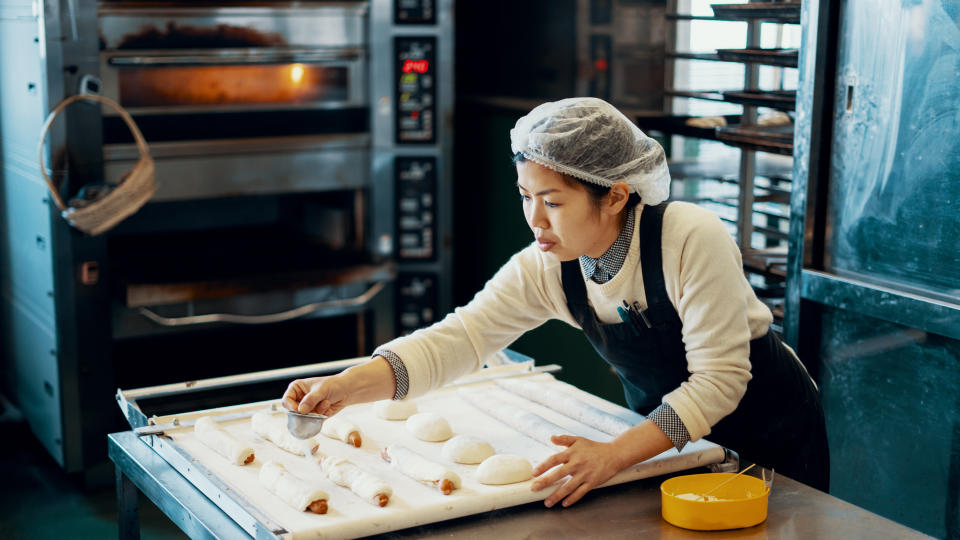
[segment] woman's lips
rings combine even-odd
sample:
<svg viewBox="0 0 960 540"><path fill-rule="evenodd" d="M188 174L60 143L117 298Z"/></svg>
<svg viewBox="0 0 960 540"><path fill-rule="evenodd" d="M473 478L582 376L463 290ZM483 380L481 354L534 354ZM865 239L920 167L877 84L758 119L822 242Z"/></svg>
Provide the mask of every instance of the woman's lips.
<svg viewBox="0 0 960 540"><path fill-rule="evenodd" d="M545 252L550 250L556 243L551 241L540 239L538 237L537 242L538 248Z"/></svg>

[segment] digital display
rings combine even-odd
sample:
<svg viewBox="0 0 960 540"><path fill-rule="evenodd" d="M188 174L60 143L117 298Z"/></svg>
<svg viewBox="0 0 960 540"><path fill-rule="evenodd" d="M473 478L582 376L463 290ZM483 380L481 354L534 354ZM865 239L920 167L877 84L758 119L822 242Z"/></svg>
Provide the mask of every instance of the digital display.
<svg viewBox="0 0 960 540"><path fill-rule="evenodd" d="M436 48L436 37L399 37L395 39L396 62L396 139L398 143L433 143L436 139L436 68L435 64Z"/></svg>
<svg viewBox="0 0 960 540"><path fill-rule="evenodd" d="M401 69L403 73L419 73L421 74L429 72L429 61L425 60L407 60L404 61Z"/></svg>

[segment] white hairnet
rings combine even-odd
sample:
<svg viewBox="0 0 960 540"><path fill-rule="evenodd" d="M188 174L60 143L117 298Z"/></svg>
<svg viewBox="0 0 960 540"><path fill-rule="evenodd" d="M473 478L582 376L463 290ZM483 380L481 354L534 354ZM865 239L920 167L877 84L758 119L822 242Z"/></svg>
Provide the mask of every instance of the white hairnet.
<svg viewBox="0 0 960 540"><path fill-rule="evenodd" d="M538 106L525 116L519 119L510 133L512 151L546 167L582 180L608 187L617 182L625 182L632 190L640 195L644 204L657 205L668 198L670 177L663 149L655 140L647 136L632 122L612 105L598 98L580 97L545 103Z"/></svg>

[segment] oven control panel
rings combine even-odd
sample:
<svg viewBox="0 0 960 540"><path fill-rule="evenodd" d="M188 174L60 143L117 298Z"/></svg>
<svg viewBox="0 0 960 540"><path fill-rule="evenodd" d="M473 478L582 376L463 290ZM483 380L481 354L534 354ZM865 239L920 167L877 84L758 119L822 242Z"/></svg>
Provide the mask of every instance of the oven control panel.
<svg viewBox="0 0 960 540"><path fill-rule="evenodd" d="M397 329L398 335L406 335L431 324L437 320L438 312L437 276L429 274L400 274L397 278Z"/></svg>
<svg viewBox="0 0 960 540"><path fill-rule="evenodd" d="M434 143L436 139L436 109L437 105L436 84L436 37L399 37L395 39L396 62L396 143Z"/></svg>
<svg viewBox="0 0 960 540"><path fill-rule="evenodd" d="M436 157L398 157L395 164L397 204L396 214L397 218L397 254L401 259L414 260L434 259L435 253L437 216L436 211Z"/></svg>
<svg viewBox="0 0 960 540"><path fill-rule="evenodd" d="M394 6L395 20L395 24L433 24L436 22L435 13L435 4L434 0L395 0Z"/></svg>

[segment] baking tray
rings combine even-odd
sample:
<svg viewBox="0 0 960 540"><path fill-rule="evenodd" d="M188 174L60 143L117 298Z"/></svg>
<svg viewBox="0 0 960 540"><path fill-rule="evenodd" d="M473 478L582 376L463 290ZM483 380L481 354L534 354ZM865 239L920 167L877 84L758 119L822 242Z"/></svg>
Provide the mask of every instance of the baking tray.
<svg viewBox="0 0 960 540"><path fill-rule="evenodd" d="M327 480L310 458L291 455L256 437L249 428L249 418L254 412L278 407L278 401L274 400L151 418L151 425L134 430L144 442L249 533L252 537L301 538L353 537L377 534L543 500L552 490L530 491L530 481L504 486L484 486L474 480L475 467L444 462L440 455L441 443L420 442L407 433L403 422L391 422L375 417L371 404L354 405L341 412L361 427L364 439L361 449L319 436L321 454L344 456L387 481L395 490L387 507L377 508ZM417 399L419 410L442 413L457 434L468 434L488 440L498 452L520 454L535 464L558 450L521 434L476 409L458 394L462 387L493 393L496 377L519 376L536 380L632 423L641 421L643 416L557 380L547 373L531 373L529 366L495 368L492 375L481 372L459 384L445 387ZM257 476L261 465L270 460L279 461L289 470L314 482L330 494L328 514L321 515L294 511L260 486ZM456 471L463 481L463 487L448 496L397 473L378 456L381 447L393 443L401 444ZM727 461L728 453L717 445L703 440L688 444L681 453L673 449L615 475L606 486ZM191 424L196 418L212 414L224 429L253 447L257 458L250 466L234 466L195 439ZM503 401L541 416L573 433L604 442L613 437L570 419L540 405L501 390Z"/></svg>
<svg viewBox="0 0 960 540"><path fill-rule="evenodd" d="M722 92L723 101L750 106L765 107L785 111L794 111L796 107L796 91L783 90L779 91L745 90L741 91L726 91Z"/></svg>
<svg viewBox="0 0 960 540"><path fill-rule="evenodd" d="M712 4L711 7L716 18L721 19L744 20L759 20L773 22L799 24L801 15L801 2L751 2L744 4Z"/></svg>
<svg viewBox="0 0 960 540"><path fill-rule="evenodd" d="M717 55L720 60L726 61L764 64L785 67L792 67L796 68L798 64L799 53L798 49L782 48L773 48L769 49L755 48L748 48L744 49L717 49Z"/></svg>
<svg viewBox="0 0 960 540"><path fill-rule="evenodd" d="M729 145L752 150L791 155L793 150L793 123L775 126L744 125L720 127L716 128L717 139Z"/></svg>
<svg viewBox="0 0 960 540"><path fill-rule="evenodd" d="M667 134L679 135L703 139L718 140L716 132L716 128L709 128L690 126L686 124L686 121L697 116L673 115L665 116L639 116L634 118L639 128L645 132L652 131L657 131ZM728 126L737 125L742 115L726 115L722 117L726 120Z"/></svg>

